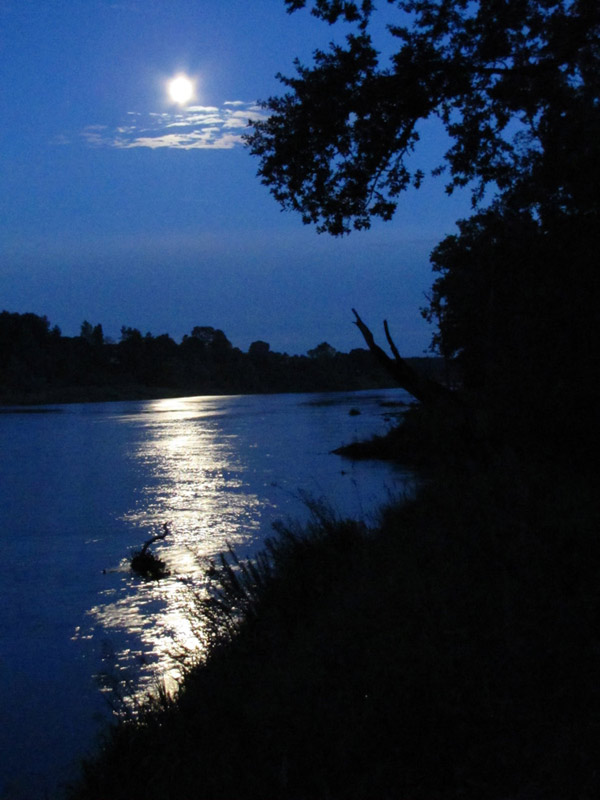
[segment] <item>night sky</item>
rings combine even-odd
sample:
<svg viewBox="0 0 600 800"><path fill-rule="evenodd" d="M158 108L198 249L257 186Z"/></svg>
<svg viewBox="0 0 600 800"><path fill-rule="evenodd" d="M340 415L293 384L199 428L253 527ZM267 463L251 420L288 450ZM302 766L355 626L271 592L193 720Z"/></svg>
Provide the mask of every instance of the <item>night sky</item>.
<svg viewBox="0 0 600 800"><path fill-rule="evenodd" d="M403 195L395 220L339 240L317 233L293 213L283 213L256 175L258 164L240 142L247 118L262 113L255 101L283 91L275 73L293 74L293 57L309 62L312 51L345 34L345 26L331 28L302 11L289 16L281 0L0 0L0 131L0 310L44 314L67 335L78 335L82 320L103 324L105 334L117 339L122 324L179 339L198 324L222 328L234 345L245 351L253 340L264 339L278 352L301 353L325 340L341 351L364 345L351 319L353 305L377 333L386 317L403 355L422 355L433 333L418 313L433 279L427 255L442 236L453 231L455 220L470 213L468 196L445 196L443 178L429 179L423 189ZM422 130L427 165L436 166L446 147L434 120ZM169 80L184 74L192 80L195 94L187 103L176 103L168 93Z"/></svg>

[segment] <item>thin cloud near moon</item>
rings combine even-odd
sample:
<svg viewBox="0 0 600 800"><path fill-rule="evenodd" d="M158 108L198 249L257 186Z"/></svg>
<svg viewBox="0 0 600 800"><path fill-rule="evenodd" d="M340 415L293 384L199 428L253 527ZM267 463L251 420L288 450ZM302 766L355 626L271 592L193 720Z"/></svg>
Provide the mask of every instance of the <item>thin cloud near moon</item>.
<svg viewBox="0 0 600 800"><path fill-rule="evenodd" d="M222 107L191 105L177 111L171 112L141 114L140 112L128 112L128 118L122 125L112 128L102 125L88 125L81 134L89 146L123 149L141 148L204 149L231 149L242 142L242 135L250 120L265 119L265 113L257 104L240 101L226 101Z"/></svg>

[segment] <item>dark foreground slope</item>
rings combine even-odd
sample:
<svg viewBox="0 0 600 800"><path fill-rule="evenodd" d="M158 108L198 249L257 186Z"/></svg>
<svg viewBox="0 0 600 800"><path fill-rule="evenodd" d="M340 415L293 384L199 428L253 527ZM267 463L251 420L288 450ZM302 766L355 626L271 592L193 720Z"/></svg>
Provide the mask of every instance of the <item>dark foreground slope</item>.
<svg viewBox="0 0 600 800"><path fill-rule="evenodd" d="M220 568L224 599L215 620L223 622L234 607L244 612L239 626L224 626L204 665L191 670L176 702L156 702L141 718L116 726L70 796L71 800L202 798L207 800L400 798L430 800L437 798L583 800L600 796L597 744L600 739L600 608L598 582L600 549L594 493L589 479L559 467L529 463L506 454L485 468L446 469L430 478L412 501L386 510L376 531L336 519L317 509L313 525L303 533L282 531L269 552L274 569L265 560L244 572Z"/></svg>

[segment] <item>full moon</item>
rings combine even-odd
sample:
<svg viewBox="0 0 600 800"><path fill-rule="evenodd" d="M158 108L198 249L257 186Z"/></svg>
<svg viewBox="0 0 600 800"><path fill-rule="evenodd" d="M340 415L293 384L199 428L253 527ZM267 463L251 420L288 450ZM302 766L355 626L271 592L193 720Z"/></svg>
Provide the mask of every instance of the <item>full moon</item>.
<svg viewBox="0 0 600 800"><path fill-rule="evenodd" d="M195 89L193 81L184 75L180 75L168 82L168 89L169 95L172 101L178 104L183 105L187 103L193 98Z"/></svg>

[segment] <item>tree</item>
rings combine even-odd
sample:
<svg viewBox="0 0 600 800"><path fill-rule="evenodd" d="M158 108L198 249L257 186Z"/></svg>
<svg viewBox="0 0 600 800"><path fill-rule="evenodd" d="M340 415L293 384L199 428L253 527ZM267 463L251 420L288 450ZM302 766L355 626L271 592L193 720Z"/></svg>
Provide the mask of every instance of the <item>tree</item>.
<svg viewBox="0 0 600 800"><path fill-rule="evenodd" d="M191 335L192 337L202 343L207 345L211 344L214 338L215 332L214 327L208 326L195 326L192 330Z"/></svg>
<svg viewBox="0 0 600 800"><path fill-rule="evenodd" d="M126 326L122 326L120 331L121 335L120 339L121 343L127 343L140 344L142 341L142 335L139 329Z"/></svg>
<svg viewBox="0 0 600 800"><path fill-rule="evenodd" d="M337 351L330 345L326 342L323 342L314 348L307 351L308 357L314 359L330 359L335 355Z"/></svg>
<svg viewBox="0 0 600 800"><path fill-rule="evenodd" d="M354 26L343 44L332 43L327 51L317 50L311 67L296 61L296 76L280 78L287 92L263 103L270 116L255 123L246 140L251 153L260 159L259 174L283 208L299 211L305 223L315 223L318 231L338 235L370 227L373 218L392 219L400 192L423 183L427 164L417 164L420 122L437 116L449 136L449 149L432 173L446 173L447 191L467 186L472 193L474 216L459 223L459 234L443 240L431 256L437 276L425 316L440 325L433 342L438 351L459 360L468 396L498 420L509 403L518 422L512 430L538 430L538 439L549 436L557 421L578 417L580 434L591 423L598 400L594 374L599 355L593 323L600 299L596 270L600 225L600 8L598 0L388 0L390 55L381 56L372 34L375 8L371 1L285 0L290 13L308 5L315 16L331 24L344 22ZM386 358L357 314L357 323L374 353ZM404 374L397 350L388 335L394 358L386 361ZM403 386L421 387L405 376ZM439 396L426 390L421 399ZM484 196L492 199L482 208Z"/></svg>
<svg viewBox="0 0 600 800"><path fill-rule="evenodd" d="M104 335L102 326L99 322L93 329L92 334L92 343L97 347L102 347L104 343Z"/></svg>
<svg viewBox="0 0 600 800"><path fill-rule="evenodd" d="M209 326L195 326L192 330L190 337L185 337L188 342L191 338L196 343L200 343L206 350L214 355L227 355L232 349L232 345L222 330Z"/></svg>
<svg viewBox="0 0 600 800"><path fill-rule="evenodd" d="M260 158L259 174L283 207L300 211L304 221L335 235L369 227L373 217L392 218L400 192L423 181L426 165L414 168L408 162L419 141L418 123L434 115L442 121L451 141L444 162L433 171L449 171L448 191L470 184L475 202L482 198L485 187L492 184L504 193L528 176L545 185L543 198L535 191L526 200L532 206L568 201L571 166L578 145L594 150L593 169L598 171L597 140L600 129L599 115L600 5L593 0L388 0L388 6L394 6L387 29L397 48L388 62L379 55L370 32L374 3L315 0L310 6L314 15L330 23L342 20L356 24L357 31L347 35L345 46L333 43L328 51L316 50L312 68L295 61L297 76L279 78L289 92L262 103L270 117L252 123L254 131L246 137L250 152ZM290 12L307 6L306 0L285 0ZM597 204L597 192L588 184L590 199ZM556 155L568 157L556 164Z"/></svg>
<svg viewBox="0 0 600 800"><path fill-rule="evenodd" d="M3 388L14 388L27 391L36 391L42 388L51 376L53 359L61 334L57 325L51 328L48 318L31 313L20 314L3 311L0 314L0 383Z"/></svg>
<svg viewBox="0 0 600 800"><path fill-rule="evenodd" d="M101 347L104 343L104 337L102 325L100 324L93 326L86 320L84 320L81 325L80 332L80 338L86 341L90 344L96 347ZM122 336L127 335L123 333L123 329L122 328Z"/></svg>
<svg viewBox="0 0 600 800"><path fill-rule="evenodd" d="M231 352L233 348L231 343L221 329L216 329L213 334L210 343L210 348L213 354L217 357L227 357Z"/></svg>
<svg viewBox="0 0 600 800"><path fill-rule="evenodd" d="M434 250L431 258L436 277L425 316L439 323L433 346L447 358L455 358L460 368L465 390L524 440L564 441L564 447L581 449L583 438L590 442L600 399L595 373L600 356L595 321L599 301L597 267L600 248L600 226L597 214L572 210L545 220L510 204L507 198L459 223L459 233L445 238Z"/></svg>
<svg viewBox="0 0 600 800"><path fill-rule="evenodd" d="M265 358L269 354L270 350L270 346L268 342L261 340L257 340L252 342L249 348L248 353L250 356L258 358Z"/></svg>
<svg viewBox="0 0 600 800"><path fill-rule="evenodd" d="M81 323L80 331L80 335L79 333L80 338L90 343L91 343L93 334L93 327L89 321L85 320Z"/></svg>

